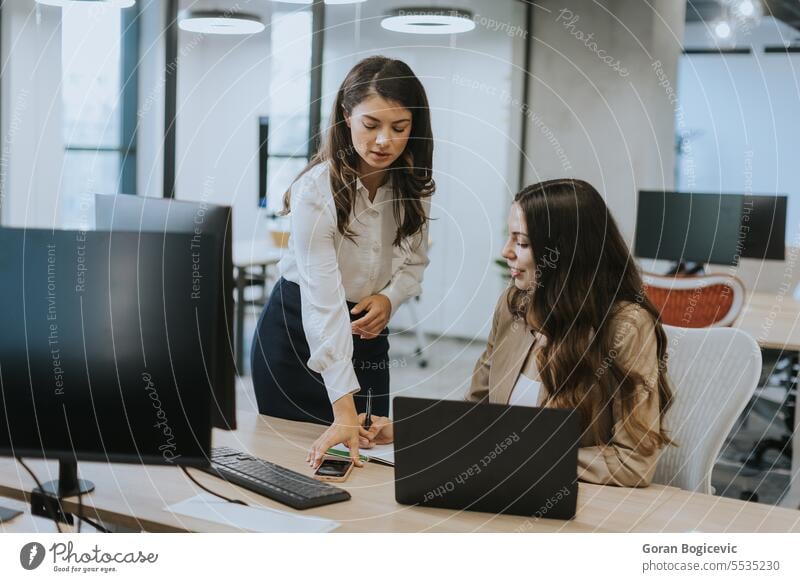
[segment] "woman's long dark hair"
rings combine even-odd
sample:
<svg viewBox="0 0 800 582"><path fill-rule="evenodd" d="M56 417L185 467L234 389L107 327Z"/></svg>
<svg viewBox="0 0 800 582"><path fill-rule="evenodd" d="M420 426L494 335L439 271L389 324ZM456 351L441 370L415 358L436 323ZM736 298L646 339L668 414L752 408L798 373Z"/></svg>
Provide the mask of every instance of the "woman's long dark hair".
<svg viewBox="0 0 800 582"><path fill-rule="evenodd" d="M672 394L666 373L666 338L657 310L645 295L642 280L627 246L602 197L589 183L579 180L562 179L542 182L525 188L514 197L524 213L530 245L533 252L536 278L532 291L513 290L509 295L509 307L514 314L523 318L547 338L547 343L537 354L537 366L551 406L580 409L586 426L599 443L608 437L600 434L600 424L593 421L610 406L615 395L619 395L627 430L639 444L639 450L648 455L671 441L664 428L664 415L672 403ZM619 348L611 323L622 302L629 302L646 311L654 319L659 366L657 384L660 407L661 428L659 432L651 430L638 413L637 385L645 381L640 374L623 366L615 357Z"/></svg>
<svg viewBox="0 0 800 582"><path fill-rule="evenodd" d="M432 173L433 141L428 102L424 88L409 66L402 61L379 56L373 56L360 61L348 74L339 89L331 111L330 124L321 147L298 177L324 161L330 164L330 180L336 209L338 230L345 237L354 241L354 236L349 227L350 217L356 197L356 181L360 157L351 139L350 130L346 123L345 114L351 115L354 108L369 96L376 95L409 109L412 114L411 132L405 150L390 167L391 184L394 192L393 211L398 227L394 242L398 247L403 239L419 232L428 220L421 198L431 196L435 189ZM284 196L284 214L290 211L290 190Z"/></svg>

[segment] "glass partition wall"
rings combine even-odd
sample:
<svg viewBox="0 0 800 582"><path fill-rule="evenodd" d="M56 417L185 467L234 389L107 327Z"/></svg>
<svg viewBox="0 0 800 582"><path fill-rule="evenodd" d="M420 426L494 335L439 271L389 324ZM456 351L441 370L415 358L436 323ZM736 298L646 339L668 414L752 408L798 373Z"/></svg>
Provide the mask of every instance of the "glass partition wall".
<svg viewBox="0 0 800 582"><path fill-rule="evenodd" d="M283 193L311 155L317 124L324 130L334 95L351 66L367 56L379 54L405 60L423 82L429 97L435 142L434 175L437 185L432 211L430 260L421 303L421 318L426 331L473 338L486 335L483 313L491 310L504 282L494 262L502 247L508 205L518 188L525 109L524 66L530 43L527 32L529 7L520 0L459 0L439 9L437 2L419 11L424 18L455 10L462 26L445 32L435 26L387 26L385 20L411 11L402 0L370 0L354 3L205 0L137 0L133 7L121 9L95 2L68 2L62 7L44 6L32 0L9 0L3 3L4 47L16 46L4 69L4 134L10 146L3 178L3 223L11 226L90 227L94 193L136 194L231 205L234 210L234 239L255 246L269 244L274 214L281 208ZM216 28L183 22L199 10L218 13ZM231 34L230 18L246 11L243 34ZM400 328L411 323L402 310L393 323Z"/></svg>
<svg viewBox="0 0 800 582"><path fill-rule="evenodd" d="M138 41L138 12L89 3L73 3L62 7L61 31L62 37L62 60L61 64L64 154L61 178L60 199L63 227L88 228L93 224L92 193L136 193L136 121Z"/></svg>

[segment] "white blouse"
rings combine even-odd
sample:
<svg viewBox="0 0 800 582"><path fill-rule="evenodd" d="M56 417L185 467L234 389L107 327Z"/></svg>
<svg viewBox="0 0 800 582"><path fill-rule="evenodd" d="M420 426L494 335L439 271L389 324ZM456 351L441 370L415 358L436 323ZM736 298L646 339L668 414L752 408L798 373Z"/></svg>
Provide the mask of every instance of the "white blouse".
<svg viewBox="0 0 800 582"><path fill-rule="evenodd" d="M537 407L538 405L539 395L541 386L541 382L532 379L526 375L521 373L518 377L507 404L511 405Z"/></svg>
<svg viewBox="0 0 800 582"><path fill-rule="evenodd" d="M392 189L389 182L379 188L372 203L361 181L357 182L357 195L351 217L350 227L354 234L354 244L339 233L327 162L314 167L296 181L291 190L290 237L287 249L279 265L281 276L300 285L302 317L305 335L310 348L309 368L321 374L331 402L360 389L352 361L353 347L350 315L345 301L357 302L370 295L381 293L390 299L393 314L404 301L420 294L424 271L428 264L428 226L412 237L407 237L399 248L393 245L398 225L394 217ZM423 199L423 209L429 214L431 198Z"/></svg>

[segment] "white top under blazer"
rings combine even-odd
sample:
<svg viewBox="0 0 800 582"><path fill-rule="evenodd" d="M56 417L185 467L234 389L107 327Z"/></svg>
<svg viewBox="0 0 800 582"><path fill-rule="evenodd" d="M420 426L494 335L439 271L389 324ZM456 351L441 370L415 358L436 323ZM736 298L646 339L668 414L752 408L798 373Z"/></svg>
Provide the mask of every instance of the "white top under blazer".
<svg viewBox="0 0 800 582"><path fill-rule="evenodd" d="M296 181L291 189L290 235L287 249L279 265L280 275L300 286L302 317L305 335L310 348L309 368L321 374L331 402L360 389L353 365L353 344L350 315L345 301L357 302L370 295L382 293L391 301L393 315L403 302L420 294L424 271L428 264L428 225L414 236L405 238L400 248L393 245L398 225L394 217L391 180L379 188L372 203L361 181L357 181L357 195L351 217L350 227L354 234L354 244L339 233L327 162L314 167ZM426 216L430 210L430 197L422 201Z"/></svg>
<svg viewBox="0 0 800 582"><path fill-rule="evenodd" d="M538 403L541 386L541 382L534 380L525 374L521 373L516 382L509 399L508 405L537 407Z"/></svg>

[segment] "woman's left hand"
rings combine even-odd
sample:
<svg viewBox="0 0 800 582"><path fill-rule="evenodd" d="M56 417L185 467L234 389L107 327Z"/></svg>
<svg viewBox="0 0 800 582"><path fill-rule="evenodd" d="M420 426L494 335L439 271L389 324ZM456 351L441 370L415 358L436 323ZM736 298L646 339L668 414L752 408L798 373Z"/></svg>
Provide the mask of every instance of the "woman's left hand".
<svg viewBox="0 0 800 582"><path fill-rule="evenodd" d="M361 300L350 312L355 315L367 311L366 315L352 322L351 325L352 333L358 335L363 339L369 340L378 336L388 323L391 313L392 307L391 302L387 296L380 294L376 294L367 297Z"/></svg>
<svg viewBox="0 0 800 582"><path fill-rule="evenodd" d="M359 433L359 443L361 448L366 449L372 448L377 444L388 444L393 442L393 423L390 418L373 415L371 418L372 422L369 429L363 427L367 415L362 412L359 416L359 422L360 426Z"/></svg>

